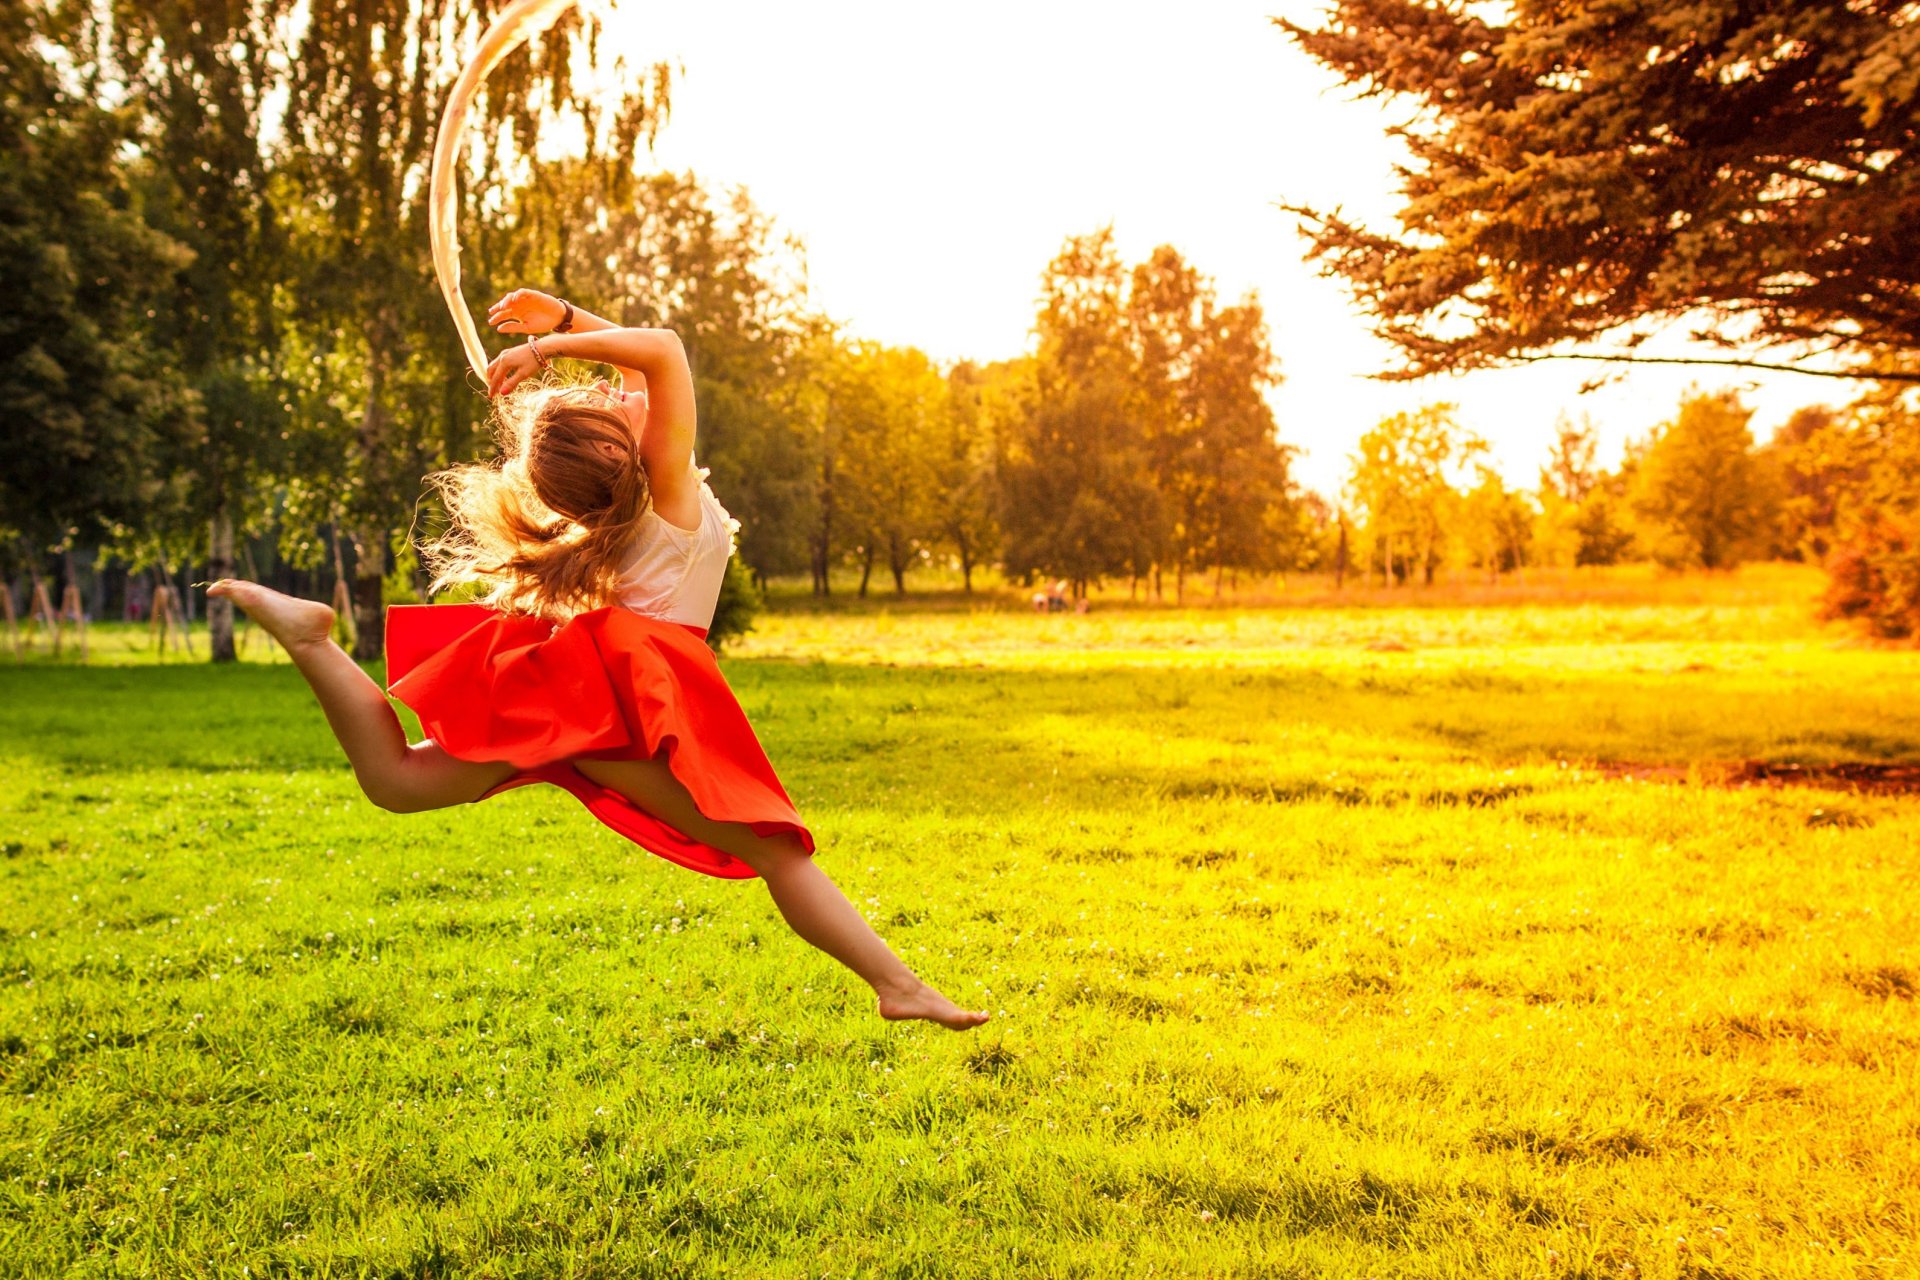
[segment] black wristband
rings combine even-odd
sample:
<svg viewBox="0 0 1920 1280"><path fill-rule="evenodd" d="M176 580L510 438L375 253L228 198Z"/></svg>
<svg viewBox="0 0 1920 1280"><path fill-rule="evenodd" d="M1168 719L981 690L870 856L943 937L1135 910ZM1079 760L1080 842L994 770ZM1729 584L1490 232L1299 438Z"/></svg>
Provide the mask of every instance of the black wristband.
<svg viewBox="0 0 1920 1280"><path fill-rule="evenodd" d="M566 333L571 331L574 315L574 309L569 301L562 299L562 304L564 309L562 319L554 328L554 332Z"/></svg>

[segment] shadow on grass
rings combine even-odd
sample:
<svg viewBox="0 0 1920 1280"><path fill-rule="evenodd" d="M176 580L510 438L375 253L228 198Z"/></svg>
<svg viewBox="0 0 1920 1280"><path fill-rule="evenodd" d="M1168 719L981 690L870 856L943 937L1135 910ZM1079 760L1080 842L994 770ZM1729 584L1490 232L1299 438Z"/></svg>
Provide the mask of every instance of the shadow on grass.
<svg viewBox="0 0 1920 1280"><path fill-rule="evenodd" d="M1526 795L1533 784L1487 773L1524 762L1767 760L1768 777L1795 776L1783 763L1807 753L1829 767L1836 756L1867 756L1879 766L1902 765L1920 744L1848 722L1849 706L1784 685L1777 693L1612 672L1575 672L1538 678L1461 681L1446 673L1404 672L1389 680L1364 672L959 669L875 666L763 659L729 663L730 680L781 774L803 795L840 801L973 808L1039 792L1059 801L1133 805L1185 800L1494 807ZM173 667L0 669L0 756L84 774L120 770L343 772L345 764L305 685L290 667Z"/></svg>

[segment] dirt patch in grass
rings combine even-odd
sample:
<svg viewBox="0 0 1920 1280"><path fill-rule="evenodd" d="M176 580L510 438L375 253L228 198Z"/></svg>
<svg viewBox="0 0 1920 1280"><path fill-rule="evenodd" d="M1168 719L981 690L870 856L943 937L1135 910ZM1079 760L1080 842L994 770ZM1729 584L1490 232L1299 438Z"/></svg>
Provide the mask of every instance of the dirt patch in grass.
<svg viewBox="0 0 1920 1280"><path fill-rule="evenodd" d="M1746 761L1669 764L1609 760L1590 766L1604 777L1657 782L1696 782L1725 787L1769 786L1806 786L1884 795L1920 794L1920 764L1863 762L1816 765L1750 760Z"/></svg>

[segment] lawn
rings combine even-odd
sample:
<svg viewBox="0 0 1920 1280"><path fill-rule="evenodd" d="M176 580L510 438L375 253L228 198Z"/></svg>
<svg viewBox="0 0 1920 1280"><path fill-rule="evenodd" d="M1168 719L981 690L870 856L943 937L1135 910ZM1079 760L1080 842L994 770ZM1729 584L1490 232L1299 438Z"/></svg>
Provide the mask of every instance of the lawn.
<svg viewBox="0 0 1920 1280"><path fill-rule="evenodd" d="M758 885L703 879L625 845L545 787L440 814L396 818L363 802L299 678L258 640L238 668L137 660L137 634L99 627L95 662L0 662L0 1275L838 1277L858 1276L1907 1277L1920 1268L1920 958L1920 796L1824 788L1715 785L1732 762L1920 762L1920 658L1812 621L1809 579L1788 572L1626 591L1320 595L1244 609L1123 607L1050 618L951 596L814 611L783 597L726 661L728 674L822 845L821 862L917 969L996 1019L969 1035L879 1021L862 985L790 935Z"/></svg>

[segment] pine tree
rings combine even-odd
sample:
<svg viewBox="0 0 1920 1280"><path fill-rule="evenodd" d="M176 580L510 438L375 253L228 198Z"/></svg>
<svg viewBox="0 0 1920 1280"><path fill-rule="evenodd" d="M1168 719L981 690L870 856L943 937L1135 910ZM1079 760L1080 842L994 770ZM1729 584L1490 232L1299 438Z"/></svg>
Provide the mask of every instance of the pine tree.
<svg viewBox="0 0 1920 1280"><path fill-rule="evenodd" d="M1482 6L1443 0L1337 0L1319 24L1275 20L1312 56L1367 96L1403 99L1415 113L1396 133L1412 153L1401 173L1406 200L1397 234L1369 230L1339 215L1302 208L1315 256L1341 275L1403 359L1396 378L1496 365L1655 319L1705 315L1725 341L1819 342L1860 365L1884 366L1920 346L1920 255L1912 251L1916 198L1910 175L1920 123L1920 29L1907 5L1846 0L1705 0L1680 6L1649 0Z"/></svg>

